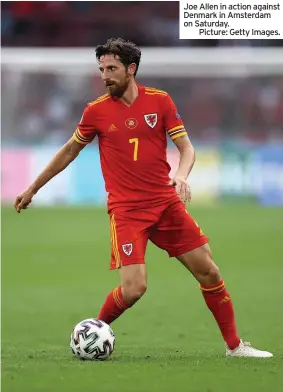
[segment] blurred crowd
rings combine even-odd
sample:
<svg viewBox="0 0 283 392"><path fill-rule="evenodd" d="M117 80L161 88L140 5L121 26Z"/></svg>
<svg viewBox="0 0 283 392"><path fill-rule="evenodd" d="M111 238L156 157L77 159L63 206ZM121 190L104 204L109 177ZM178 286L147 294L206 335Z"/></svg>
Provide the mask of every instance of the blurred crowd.
<svg viewBox="0 0 283 392"><path fill-rule="evenodd" d="M41 1L1 2L1 30L2 46L17 47L91 47L104 42L110 37L121 37L132 40L141 46L228 46L239 45L270 46L283 45L283 40L179 40L179 2L136 1L132 2ZM175 101L192 139L211 142L233 138L256 141L263 141L267 139L283 139L283 80L282 75L265 77L229 78L184 78L138 77L137 81L142 84L168 91ZM33 72L18 73L2 66L2 113L2 142L7 143L63 143L69 138L81 117L85 104L105 92L99 76L92 76L79 72L75 75L62 72Z"/></svg>
<svg viewBox="0 0 283 392"><path fill-rule="evenodd" d="M224 46L239 45L268 46L283 46L283 40L179 40L179 2L167 1L162 2L150 1L116 2L80 1L6 1L1 3L1 30L2 46L20 47L24 46L41 47L84 47L93 46L102 43L112 36L119 36L133 41L142 46Z"/></svg>
<svg viewBox="0 0 283 392"><path fill-rule="evenodd" d="M247 141L260 142L270 139L283 141L283 76L274 77L232 78L160 78L156 77L136 78L139 83L168 91L176 102L178 109L191 136L194 141L204 141L210 143L228 140L235 138ZM72 75L60 73L56 74L48 73L26 73L21 76L4 69L2 80L2 96L6 96L2 103L2 143L45 143L53 144L63 143L71 136L79 121L86 103L95 99L106 92L99 77L82 74Z"/></svg>

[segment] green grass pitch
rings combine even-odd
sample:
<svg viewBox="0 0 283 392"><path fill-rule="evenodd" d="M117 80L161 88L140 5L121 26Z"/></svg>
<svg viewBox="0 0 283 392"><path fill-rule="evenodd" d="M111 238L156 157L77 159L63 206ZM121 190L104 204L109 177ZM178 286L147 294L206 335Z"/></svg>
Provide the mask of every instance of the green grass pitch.
<svg viewBox="0 0 283 392"><path fill-rule="evenodd" d="M234 302L240 334L244 339L252 342L256 347L272 351L275 358L264 360L225 358L222 339L212 316L207 310L194 278L174 259L168 259L166 254L150 244L147 253L148 279L148 291L138 304L127 312L112 325L116 336L116 350L107 362L82 362L72 357L69 347L69 337L73 326L84 318L95 317L107 293L119 283L117 271L109 271L109 226L106 211L93 208L32 208L18 215L10 208L2 208L2 392L80 392L86 390L104 392L280 392L282 385L283 330L282 282L283 263L283 209L275 208L264 209L257 206L234 204L203 208L195 207L191 211L194 217L210 237L214 258L221 270Z"/></svg>

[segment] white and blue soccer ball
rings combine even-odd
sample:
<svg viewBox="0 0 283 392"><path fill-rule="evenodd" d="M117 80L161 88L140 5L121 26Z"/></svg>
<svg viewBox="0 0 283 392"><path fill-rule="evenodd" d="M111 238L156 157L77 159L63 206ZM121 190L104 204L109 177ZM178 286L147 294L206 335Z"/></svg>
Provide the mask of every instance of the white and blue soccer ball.
<svg viewBox="0 0 283 392"><path fill-rule="evenodd" d="M70 340L70 347L74 355L79 358L85 360L100 360L98 361L106 360L112 353L114 349L115 343L115 336L113 331L110 326L106 323L100 320L94 318L90 318L82 321L75 326L72 332Z"/></svg>

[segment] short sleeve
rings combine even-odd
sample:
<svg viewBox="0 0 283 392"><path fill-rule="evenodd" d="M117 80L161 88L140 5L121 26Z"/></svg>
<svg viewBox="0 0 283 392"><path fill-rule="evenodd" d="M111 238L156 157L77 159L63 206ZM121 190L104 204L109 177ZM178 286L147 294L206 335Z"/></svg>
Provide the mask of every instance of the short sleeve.
<svg viewBox="0 0 283 392"><path fill-rule="evenodd" d="M176 106L171 97L167 94L164 98L163 113L164 124L165 128L171 139L172 140L173 140L181 136L183 136L187 134L182 120L181 117L178 112Z"/></svg>
<svg viewBox="0 0 283 392"><path fill-rule="evenodd" d="M90 106L87 106L84 111L81 119L73 135L73 137L78 143L83 144L87 144L91 142L94 138L96 136L97 132L95 128L95 120L93 110Z"/></svg>

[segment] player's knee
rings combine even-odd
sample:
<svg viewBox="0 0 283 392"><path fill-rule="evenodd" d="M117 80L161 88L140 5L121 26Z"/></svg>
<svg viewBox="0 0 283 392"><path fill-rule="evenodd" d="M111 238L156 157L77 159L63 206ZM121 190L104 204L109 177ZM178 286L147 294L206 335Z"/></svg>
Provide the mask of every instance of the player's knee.
<svg viewBox="0 0 283 392"><path fill-rule="evenodd" d="M122 286L124 299L130 305L132 305L140 299L146 291L147 287L146 281L140 280L142 281L136 282L131 282L127 283Z"/></svg>
<svg viewBox="0 0 283 392"><path fill-rule="evenodd" d="M210 250L208 246L203 249L202 260L202 265L205 267L200 271L199 278L201 284L206 283L204 284L213 285L218 283L221 281L221 277L220 272L218 266L214 263L212 259L212 255Z"/></svg>
<svg viewBox="0 0 283 392"><path fill-rule="evenodd" d="M209 284L212 285L219 283L221 280L220 272L218 267L212 262L208 270L207 279L209 280Z"/></svg>

